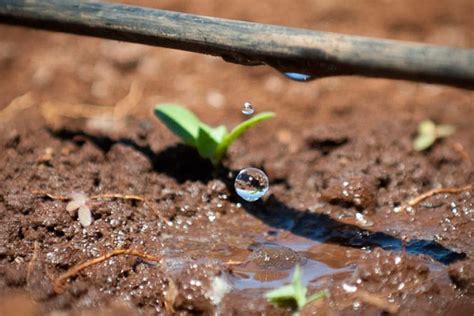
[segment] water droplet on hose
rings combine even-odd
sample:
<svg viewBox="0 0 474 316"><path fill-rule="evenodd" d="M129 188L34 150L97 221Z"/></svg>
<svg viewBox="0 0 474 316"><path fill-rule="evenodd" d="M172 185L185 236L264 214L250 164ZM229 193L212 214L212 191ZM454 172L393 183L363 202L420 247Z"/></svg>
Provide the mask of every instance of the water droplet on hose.
<svg viewBox="0 0 474 316"><path fill-rule="evenodd" d="M240 171L235 180L234 184L237 194L245 200L250 202L254 202L260 198L268 191L269 187L269 183L268 178L264 172L256 168L247 168Z"/></svg>
<svg viewBox="0 0 474 316"><path fill-rule="evenodd" d="M290 79L297 81L302 82L308 81L312 79L312 76L311 76L307 74L298 73L292 72L287 72L283 74Z"/></svg>
<svg viewBox="0 0 474 316"><path fill-rule="evenodd" d="M254 113L254 109L253 105L249 102L245 102L242 109L242 113L246 115L250 115Z"/></svg>

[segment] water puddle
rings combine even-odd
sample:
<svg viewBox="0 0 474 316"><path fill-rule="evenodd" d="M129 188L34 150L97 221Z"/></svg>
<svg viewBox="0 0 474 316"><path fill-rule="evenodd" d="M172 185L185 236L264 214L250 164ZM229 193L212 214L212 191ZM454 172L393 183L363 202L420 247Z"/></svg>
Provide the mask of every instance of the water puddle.
<svg viewBox="0 0 474 316"><path fill-rule="evenodd" d="M269 271L265 270L257 271L253 271L238 267L234 270L235 272L231 280L234 288L239 290L248 289L269 289L276 288L291 282L293 268L283 271ZM350 273L355 270L355 266L351 266L339 269L334 269L324 263L308 259L301 267L302 275L302 282L309 284L316 281L322 277L346 272Z"/></svg>
<svg viewBox="0 0 474 316"><path fill-rule="evenodd" d="M344 223L325 214L317 213L305 212L290 208L275 198L272 197L267 201L268 209L278 210L278 216L275 216L275 212L270 212L261 208L255 208L245 204L247 211L251 214L277 230L285 230L289 233L302 237L309 240L321 243L330 244L365 250L370 250L376 248L382 248L383 250L404 252L411 255L424 254L443 264L449 264L458 260L465 258L466 254L456 252L445 247L433 240L418 239L414 239L406 243L396 236L393 236L385 232L373 231L348 223Z"/></svg>
<svg viewBox="0 0 474 316"><path fill-rule="evenodd" d="M248 247L249 252L246 260L241 264L237 265L232 268L232 276L231 281L235 289L270 289L278 287L291 282L292 274L296 265L300 266L302 274L302 281L306 284L314 284L324 277L334 277L335 275L351 273L357 268L349 256L346 247L340 247L336 245L327 245L284 231L271 231L271 234L267 233L256 238L256 242Z"/></svg>

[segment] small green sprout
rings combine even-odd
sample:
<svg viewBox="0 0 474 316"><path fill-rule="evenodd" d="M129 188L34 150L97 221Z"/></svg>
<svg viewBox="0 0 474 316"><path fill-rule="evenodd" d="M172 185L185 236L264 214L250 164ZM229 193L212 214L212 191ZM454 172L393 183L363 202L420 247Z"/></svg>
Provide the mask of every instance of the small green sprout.
<svg viewBox="0 0 474 316"><path fill-rule="evenodd" d="M430 120L424 120L418 124L418 136L414 139L413 144L415 150L419 151L423 151L429 148L435 143L437 139L443 138L453 134L455 131L455 127L451 125L437 125Z"/></svg>
<svg viewBox="0 0 474 316"><path fill-rule="evenodd" d="M229 146L246 131L252 126L262 121L272 118L275 114L271 112L263 112L243 122L237 126L229 133L225 126L211 127L201 121L190 111L183 107L173 104L161 104L156 106L154 111L156 116L175 134L182 139L184 143L197 149L200 156L211 161L214 165L218 165L226 153Z"/></svg>
<svg viewBox="0 0 474 316"><path fill-rule="evenodd" d="M297 316L304 306L309 303L313 301L321 299L328 296L328 292L324 290L315 293L307 297L307 288L302 285L301 276L301 272L300 267L296 265L291 284L285 285L269 292L265 296L268 301L277 307L284 307L291 306L296 309L292 316Z"/></svg>

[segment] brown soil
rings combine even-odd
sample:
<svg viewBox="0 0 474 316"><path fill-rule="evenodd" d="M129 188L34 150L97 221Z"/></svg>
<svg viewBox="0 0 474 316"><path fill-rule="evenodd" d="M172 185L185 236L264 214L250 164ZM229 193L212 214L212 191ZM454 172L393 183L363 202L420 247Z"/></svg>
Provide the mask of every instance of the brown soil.
<svg viewBox="0 0 474 316"><path fill-rule="evenodd" d="M474 183L472 160L474 156L474 93L452 88L390 80L338 77L303 83L292 82L267 67L251 68L225 63L222 59L165 49L3 26L0 30L0 186L0 315L71 314L98 314L111 315L178 313L236 315L287 314L291 311L273 307L262 297L267 290L289 283L294 266L299 263L310 292L327 288L331 297L305 306L304 315L378 315L384 311L407 315L471 315L474 311L474 227L473 188L460 193L439 193L410 208L406 203L419 194L438 187L461 187ZM247 1L159 1L160 8L231 18L362 35L401 39L473 48L474 39L473 1ZM211 165L182 144L151 115L154 104L172 101L186 105L208 123L232 126L246 118L239 112L244 101L252 101L257 111L273 110L278 116L252 129L233 145L221 171L214 173ZM265 170L271 182L270 192L261 200L251 204L239 199L232 187L237 170L251 166ZM414 151L411 143L418 123L424 118L456 126L456 133L422 153ZM159 258L158 262L143 257L119 255L79 271L58 288L52 281L77 264L117 249L130 249ZM94 221L88 228L81 227L75 212L66 212L67 196L75 191L87 194ZM138 199L108 196L103 194L138 195Z"/></svg>

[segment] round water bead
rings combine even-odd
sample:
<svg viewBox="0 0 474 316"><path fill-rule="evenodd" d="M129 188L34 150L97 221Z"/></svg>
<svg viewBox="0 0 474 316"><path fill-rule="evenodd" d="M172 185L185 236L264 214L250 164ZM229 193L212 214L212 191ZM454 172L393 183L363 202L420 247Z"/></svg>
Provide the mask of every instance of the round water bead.
<svg viewBox="0 0 474 316"><path fill-rule="evenodd" d="M245 200L250 202L254 202L260 198L268 191L269 187L269 182L268 178L264 172L256 168L247 168L240 171L235 180L234 186L236 190L237 194Z"/></svg>
<svg viewBox="0 0 474 316"><path fill-rule="evenodd" d="M250 115L254 113L254 109L253 105L249 102L245 102L242 109L242 113L246 115Z"/></svg>

